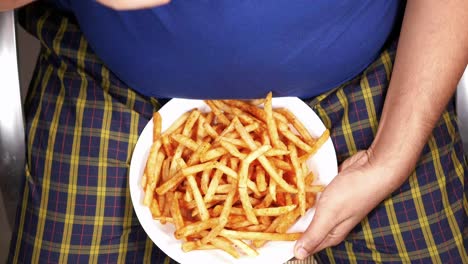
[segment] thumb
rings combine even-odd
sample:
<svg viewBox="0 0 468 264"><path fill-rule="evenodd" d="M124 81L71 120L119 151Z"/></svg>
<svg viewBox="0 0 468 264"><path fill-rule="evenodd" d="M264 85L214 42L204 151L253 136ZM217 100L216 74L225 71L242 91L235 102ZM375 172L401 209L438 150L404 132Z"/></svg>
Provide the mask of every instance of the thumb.
<svg viewBox="0 0 468 264"><path fill-rule="evenodd" d="M335 227L335 223L329 220L334 218L319 214L319 210L317 210L315 215L312 221L304 233L301 237L296 243L294 250L295 257L298 259L304 259L317 249L327 237L331 230Z"/></svg>

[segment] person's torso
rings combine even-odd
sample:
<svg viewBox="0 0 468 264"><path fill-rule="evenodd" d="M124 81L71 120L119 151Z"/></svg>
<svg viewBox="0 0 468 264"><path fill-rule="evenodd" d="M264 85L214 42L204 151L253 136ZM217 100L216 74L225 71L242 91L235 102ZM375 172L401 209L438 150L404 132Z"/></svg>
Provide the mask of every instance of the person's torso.
<svg viewBox="0 0 468 264"><path fill-rule="evenodd" d="M268 91L273 91L275 96L288 96L311 97L334 87L358 74L376 58L393 27L397 16L399 1L369 0L348 1L328 0L313 1L305 0L249 0L228 1L224 0L173 0L170 4L157 8L134 11L118 12L100 5L94 0L61 0L62 4L74 13L92 48L103 61L119 78L144 95L167 98L172 97L199 98L263 98Z"/></svg>

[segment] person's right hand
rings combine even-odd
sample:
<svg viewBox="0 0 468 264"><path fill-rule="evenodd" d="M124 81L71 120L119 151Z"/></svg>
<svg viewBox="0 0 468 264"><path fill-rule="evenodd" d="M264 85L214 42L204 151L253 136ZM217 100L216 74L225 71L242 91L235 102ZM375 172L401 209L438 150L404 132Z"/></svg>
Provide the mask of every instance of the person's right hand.
<svg viewBox="0 0 468 264"><path fill-rule="evenodd" d="M116 10L131 10L149 8L155 7L159 6L164 5L170 2L170 0L98 0L96 1L106 6Z"/></svg>

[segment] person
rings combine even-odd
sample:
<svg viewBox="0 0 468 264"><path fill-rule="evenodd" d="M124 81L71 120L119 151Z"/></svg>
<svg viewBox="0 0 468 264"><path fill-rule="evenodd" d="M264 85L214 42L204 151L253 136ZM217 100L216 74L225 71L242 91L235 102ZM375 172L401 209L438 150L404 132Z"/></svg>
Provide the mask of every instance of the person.
<svg viewBox="0 0 468 264"><path fill-rule="evenodd" d="M317 204L315 216L305 233L296 243L294 254L299 260L313 254L319 263L467 263L468 231L467 169L452 99L456 85L468 61L468 3L462 0L446 1L427 0L399 1L258 1L105 0L91 1L54 0L37 2L18 11L21 24L39 39L42 47L25 104L27 131L27 159L24 191L18 213L17 227L11 245L9 263L89 262L94 263L172 262L148 238L138 223L130 202L127 179L131 154L140 133L155 111L170 97L207 98L259 98L272 89L274 96L298 96L309 104L330 130L340 165L338 174L323 192ZM26 4L32 0L9 0L0 2L0 9L10 9Z"/></svg>

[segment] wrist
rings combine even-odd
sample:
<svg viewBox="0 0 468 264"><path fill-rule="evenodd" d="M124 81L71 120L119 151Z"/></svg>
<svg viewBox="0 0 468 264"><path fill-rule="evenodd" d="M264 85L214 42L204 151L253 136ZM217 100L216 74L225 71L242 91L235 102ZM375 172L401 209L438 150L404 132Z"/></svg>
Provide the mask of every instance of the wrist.
<svg viewBox="0 0 468 264"><path fill-rule="evenodd" d="M370 166L375 168L379 170L381 175L380 179L386 184L393 189L398 188L411 174L417 162L417 157L416 159L408 155L404 155L403 153L394 153L390 151L388 147L381 147L381 145L373 143L367 151Z"/></svg>

